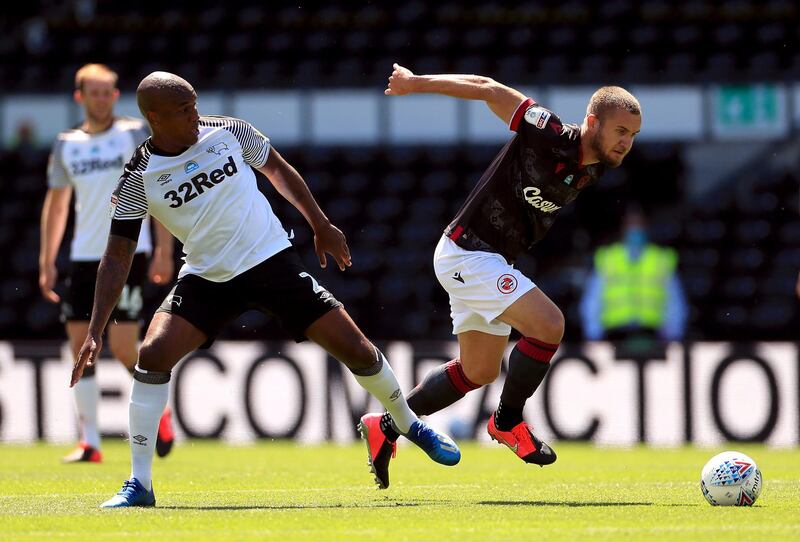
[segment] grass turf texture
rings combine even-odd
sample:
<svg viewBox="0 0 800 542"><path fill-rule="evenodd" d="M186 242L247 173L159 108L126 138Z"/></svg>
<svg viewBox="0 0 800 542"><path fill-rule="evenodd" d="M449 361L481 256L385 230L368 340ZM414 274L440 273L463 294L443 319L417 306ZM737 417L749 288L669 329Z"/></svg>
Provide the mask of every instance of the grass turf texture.
<svg viewBox="0 0 800 542"><path fill-rule="evenodd" d="M270 442L241 448L202 441L180 443L166 460L156 459L154 472L157 509L99 510L98 505L117 491L130 469L127 444L106 440L103 464L60 465L58 460L69 448L48 445L22 446L0 445L0 537L4 540L99 540L103 539L212 540L353 541L452 540L465 541L512 540L711 540L800 540L800 450L776 450L750 445L731 445L712 450L603 449L581 444L557 443L558 463L546 468L525 465L503 447L462 444L463 462L455 467L439 467L413 447L402 447L392 467L392 486L386 491L375 490L366 465L364 445L303 447L286 442ZM765 488L754 508L715 508L705 502L699 488L699 473L706 460L722 449L737 449L755 458L765 477Z"/></svg>

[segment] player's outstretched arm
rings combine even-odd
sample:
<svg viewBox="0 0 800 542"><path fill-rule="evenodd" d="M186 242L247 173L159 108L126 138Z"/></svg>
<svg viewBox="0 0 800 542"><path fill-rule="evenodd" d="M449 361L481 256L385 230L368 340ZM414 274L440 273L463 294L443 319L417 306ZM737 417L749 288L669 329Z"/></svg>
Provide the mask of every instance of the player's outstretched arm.
<svg viewBox="0 0 800 542"><path fill-rule="evenodd" d="M344 234L330 222L317 203L305 182L300 175L273 147L270 151L266 164L259 169L269 180L280 194L302 213L314 231L315 250L322 268L326 267L326 253L332 255L342 272L351 265L351 257Z"/></svg>
<svg viewBox="0 0 800 542"><path fill-rule="evenodd" d="M57 270L55 262L64 234L68 218L70 201L72 193L72 187L48 188L42 210L41 221L39 265L39 287L44 298L49 302L56 303L60 301L60 297L53 289L57 279Z"/></svg>
<svg viewBox="0 0 800 542"><path fill-rule="evenodd" d="M74 386L81 377L86 366L93 365L102 347L102 335L114 307L118 301L129 273L137 242L126 237L110 234L108 240L107 247L99 265L95 289L93 309L86 339L75 362L71 376L70 387Z"/></svg>
<svg viewBox="0 0 800 542"><path fill-rule="evenodd" d="M384 94L391 96L399 96L415 93L434 93L464 99L480 100L485 101L490 109L506 123L510 123L514 113L526 96L514 89L497 82L490 78L476 75L448 74L426 75L416 75L408 69L395 63Z"/></svg>

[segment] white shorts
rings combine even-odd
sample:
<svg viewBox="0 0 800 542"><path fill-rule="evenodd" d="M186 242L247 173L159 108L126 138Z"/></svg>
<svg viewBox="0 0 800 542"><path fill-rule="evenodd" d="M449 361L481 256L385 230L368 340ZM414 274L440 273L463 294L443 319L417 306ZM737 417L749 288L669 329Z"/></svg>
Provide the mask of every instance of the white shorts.
<svg viewBox="0 0 800 542"><path fill-rule="evenodd" d="M531 280L511 265L499 254L480 251L469 251L461 248L444 235L437 245L434 255L434 267L437 278L449 295L454 334L469 331L479 331L494 335L507 336L511 331L511 326L495 319L517 300L536 286Z"/></svg>

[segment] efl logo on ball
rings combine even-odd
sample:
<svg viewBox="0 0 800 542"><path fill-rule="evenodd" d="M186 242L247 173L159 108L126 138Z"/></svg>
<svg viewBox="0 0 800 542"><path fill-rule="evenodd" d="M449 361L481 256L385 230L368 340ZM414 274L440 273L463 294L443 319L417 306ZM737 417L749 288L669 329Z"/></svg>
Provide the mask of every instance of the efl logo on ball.
<svg viewBox="0 0 800 542"><path fill-rule="evenodd" d="M760 494L762 487L762 475L754 461L746 455L736 451L728 451L717 455L710 459L703 468L701 475L701 489L704 496L709 503L715 506L752 506Z"/></svg>

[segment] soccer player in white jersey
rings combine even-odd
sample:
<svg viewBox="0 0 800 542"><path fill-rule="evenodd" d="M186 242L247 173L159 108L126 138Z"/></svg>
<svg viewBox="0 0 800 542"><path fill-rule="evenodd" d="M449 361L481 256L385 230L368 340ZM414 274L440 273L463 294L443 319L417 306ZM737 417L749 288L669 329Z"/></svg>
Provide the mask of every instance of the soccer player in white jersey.
<svg viewBox="0 0 800 542"><path fill-rule="evenodd" d="M71 265L61 314L73 354L76 358L89 326L97 270L109 232L111 221L108 210L108 201L122 172L125 163L135 149L149 135L143 120L114 116L113 109L119 95L116 73L102 64L87 64L76 72L74 100L84 108L84 121L75 128L60 133L53 146L48 165L48 189L42 211L39 284L43 297L54 304L63 301L54 290L58 272L55 263L68 219L70 199L75 192L75 225L70 254ZM147 271L147 259L152 247L149 225L141 230L130 275L122 290L112 314L113 324L107 328L111 353L131 371L135 365L142 304L142 287ZM93 368L85 372L75 387L76 404L81 426L81 439L77 449L64 458L64 462L98 462L102 460L98 418L99 389ZM167 230L156 223L157 246L150 261L149 278L159 285L171 281L174 269L172 255L173 239ZM160 424L159 455L164 457L171 448L173 440L170 414L167 409Z"/></svg>
<svg viewBox="0 0 800 542"><path fill-rule="evenodd" d="M339 301L307 272L267 200L258 192L252 167L265 174L277 191L300 211L313 229L316 253L323 268L330 253L342 271L352 263L344 234L325 217L299 173L270 145L270 140L245 121L228 117L200 117L196 108L196 93L187 81L171 73L155 72L143 79L137 90L137 104L151 127L153 136L140 145L126 167L112 198L113 218L108 243L99 268L94 306L88 333L74 367L71 384L78 382L85 368L92 366L101 346L101 333L129 272L143 218L150 214L184 244L185 260L175 286L153 318L139 351L130 403L132 474L117 494L100 506L107 508L156 505L152 482L152 458L159 413L167 403L171 370L185 355L200 347L209 346L221 329L245 310L254 309L273 314L297 341L311 339L348 367L360 385L378 399L391 414L397 431L422 448L436 462L452 466L460 460L460 451L450 438L434 431L410 411L388 361L351 320Z"/></svg>

